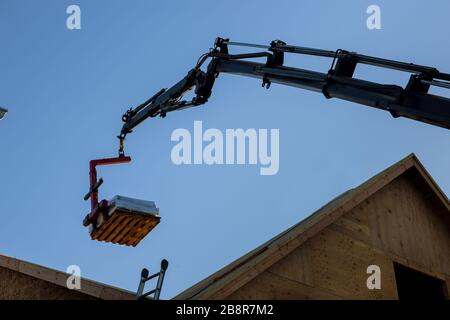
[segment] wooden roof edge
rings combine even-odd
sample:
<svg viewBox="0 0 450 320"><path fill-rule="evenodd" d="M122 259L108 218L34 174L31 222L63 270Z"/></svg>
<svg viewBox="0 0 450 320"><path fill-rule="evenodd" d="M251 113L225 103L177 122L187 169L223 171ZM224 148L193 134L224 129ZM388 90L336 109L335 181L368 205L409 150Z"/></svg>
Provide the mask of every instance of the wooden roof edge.
<svg viewBox="0 0 450 320"><path fill-rule="evenodd" d="M172 299L202 299L219 297L227 292L222 287L227 283L235 281L237 285L232 285L228 293L232 293L240 287L268 268L283 257L288 254L302 243L313 236L377 191L412 167L416 168L417 170L444 202L448 208L448 199L420 162L413 152L401 160L390 166L358 186L342 194L297 224L268 241L196 284L177 295ZM270 260L270 255L274 255L279 251L276 259ZM288 245L292 242L296 242L296 246ZM241 281L235 280L241 276ZM247 272L248 276L242 276Z"/></svg>
<svg viewBox="0 0 450 320"><path fill-rule="evenodd" d="M67 273L22 260L12 257L0 254L0 267L2 267L44 281L67 288L67 280L71 275ZM81 278L81 289L73 289L78 292L97 298L107 300L131 300L136 298L136 294L130 291L108 285L85 278Z"/></svg>

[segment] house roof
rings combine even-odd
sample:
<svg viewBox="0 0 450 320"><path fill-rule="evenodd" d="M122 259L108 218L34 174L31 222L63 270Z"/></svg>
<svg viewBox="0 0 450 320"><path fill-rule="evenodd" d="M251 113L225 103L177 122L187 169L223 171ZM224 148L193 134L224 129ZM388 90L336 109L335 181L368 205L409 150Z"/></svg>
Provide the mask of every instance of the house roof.
<svg viewBox="0 0 450 320"><path fill-rule="evenodd" d="M56 270L21 260L3 255L0 255L0 267L2 267L14 271L51 283L61 286L66 288L66 284L69 274ZM81 289L77 291L93 297L105 300L129 300L136 299L136 294L132 292L114 287L90 280L83 278L81 280Z"/></svg>
<svg viewBox="0 0 450 320"><path fill-rule="evenodd" d="M441 211L437 212L443 216L450 227L450 204L448 199L414 154L410 155L373 177L359 186L348 191L337 197L308 217L225 267L176 296L174 299L214 299L228 296L288 254L307 240L312 237L376 192L404 173L411 173L429 199L440 204Z"/></svg>

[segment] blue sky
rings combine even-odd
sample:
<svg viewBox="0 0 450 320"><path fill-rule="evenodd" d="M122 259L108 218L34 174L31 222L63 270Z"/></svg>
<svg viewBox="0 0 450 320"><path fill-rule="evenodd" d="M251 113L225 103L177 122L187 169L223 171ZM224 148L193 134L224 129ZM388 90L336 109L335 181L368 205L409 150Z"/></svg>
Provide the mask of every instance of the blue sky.
<svg viewBox="0 0 450 320"><path fill-rule="evenodd" d="M233 40L266 44L277 38L292 44L333 50L340 48L381 57L433 66L450 73L449 2L389 1L148 1L141 0L127 1L0 0L0 104L10 109L7 119L0 122L0 196L0 253L62 270L73 263L81 266L82 276L134 291L137 287L141 268L145 266L156 272L162 257L170 261L162 297L169 298L302 219L337 195L356 185L414 151L446 194L450 193L450 137L447 130L406 119L393 119L388 113L339 100L328 100L316 93L275 85L269 90L262 89L259 81L228 75L220 75L209 103L202 107L170 114L164 119L152 119L141 125L127 140L127 153L134 157L131 164L100 168L99 174L105 181L99 196L109 198L117 194L155 201L160 208L162 222L137 248L131 248L91 241L81 222L90 206L82 198L88 187L88 163L90 159L116 155L122 112L142 102L161 88L170 86L183 77L219 35ZM192 129L194 120L202 120L205 128L280 128L280 170L276 176L261 176L257 166L175 166L170 159L172 131L178 128ZM405 84L408 75L362 67L357 70L357 77L384 83ZM289 65L327 71L330 60L291 57L286 60ZM66 7L72 4L80 5L82 14L82 30L66 29ZM366 9L371 3L381 6L382 30L367 30Z"/></svg>

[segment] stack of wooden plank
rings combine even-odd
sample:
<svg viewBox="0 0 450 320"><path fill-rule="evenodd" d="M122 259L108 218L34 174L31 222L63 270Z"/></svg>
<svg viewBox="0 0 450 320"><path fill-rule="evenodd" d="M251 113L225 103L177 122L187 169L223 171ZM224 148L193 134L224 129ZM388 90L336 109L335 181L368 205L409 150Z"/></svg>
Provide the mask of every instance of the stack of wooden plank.
<svg viewBox="0 0 450 320"><path fill-rule="evenodd" d="M91 238L94 240L135 247L160 221L159 211L154 202L136 199L120 196L115 196L108 204L107 214L99 214L95 227L91 226L90 231Z"/></svg>

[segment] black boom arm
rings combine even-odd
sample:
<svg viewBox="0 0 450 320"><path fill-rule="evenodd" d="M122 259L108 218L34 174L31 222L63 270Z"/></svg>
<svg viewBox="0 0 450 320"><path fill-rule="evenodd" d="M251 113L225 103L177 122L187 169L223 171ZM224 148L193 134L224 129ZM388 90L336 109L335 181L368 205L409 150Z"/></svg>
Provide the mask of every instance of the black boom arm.
<svg viewBox="0 0 450 320"><path fill-rule="evenodd" d="M337 98L388 111L395 117L405 117L445 128L450 130L450 99L428 93L430 86L434 86L450 89L450 74L441 73L437 69L429 67L368 56L342 50L332 51L287 45L281 41L274 41L268 46L231 42L227 39L217 38L214 47L207 53L201 56L195 67L180 81L171 88L161 90L144 103L133 109L129 109L122 117L124 124L119 136L120 142L119 154L123 154L123 142L127 134L148 117L164 116L169 112L203 104L208 101L216 78L221 73L228 73L262 79L262 85L269 88L271 82L319 92L327 98ZM353 75L357 64L364 64L411 73L409 81L405 87L376 83L354 78ZM327 57L333 59L330 70L326 73L284 66L284 53L289 53ZM261 48L266 51L246 54L230 54L228 49L231 45ZM189 101L181 100L182 96L195 87L195 96ZM201 66L209 58L211 59L206 71L201 71ZM265 58L265 63L257 63L246 59Z"/></svg>

